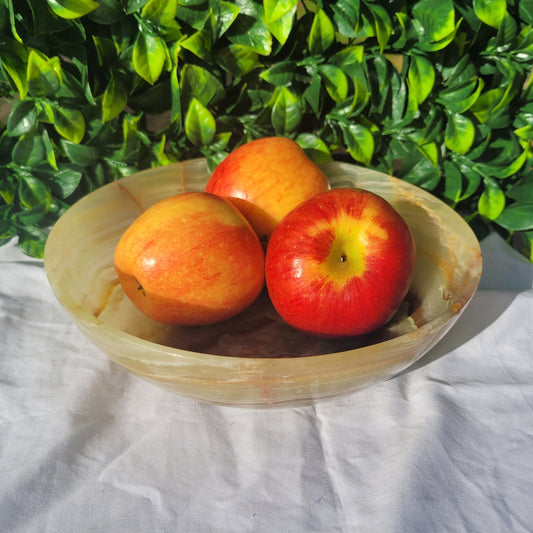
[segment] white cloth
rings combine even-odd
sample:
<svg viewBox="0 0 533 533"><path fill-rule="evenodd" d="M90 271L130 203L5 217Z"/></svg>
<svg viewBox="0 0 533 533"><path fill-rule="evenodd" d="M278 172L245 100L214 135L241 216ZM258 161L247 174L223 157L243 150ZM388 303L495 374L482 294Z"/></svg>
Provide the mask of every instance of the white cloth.
<svg viewBox="0 0 533 533"><path fill-rule="evenodd" d="M533 524L533 267L493 234L482 242L485 269L479 290L459 321L444 339L418 363L395 378L355 394L301 408L258 410L219 407L175 396L132 375L110 361L79 333L52 295L41 262L24 257L12 243L0 249L0 531L29 533L138 532L424 532L532 532Z"/></svg>

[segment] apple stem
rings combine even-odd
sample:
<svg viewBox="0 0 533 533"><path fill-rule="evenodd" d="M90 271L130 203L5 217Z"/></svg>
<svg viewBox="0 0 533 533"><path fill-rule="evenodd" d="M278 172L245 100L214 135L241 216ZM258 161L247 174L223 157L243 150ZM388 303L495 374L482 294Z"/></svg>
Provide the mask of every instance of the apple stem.
<svg viewBox="0 0 533 533"><path fill-rule="evenodd" d="M340 258L340 262L342 263L347 261L347 255L343 253Z"/></svg>

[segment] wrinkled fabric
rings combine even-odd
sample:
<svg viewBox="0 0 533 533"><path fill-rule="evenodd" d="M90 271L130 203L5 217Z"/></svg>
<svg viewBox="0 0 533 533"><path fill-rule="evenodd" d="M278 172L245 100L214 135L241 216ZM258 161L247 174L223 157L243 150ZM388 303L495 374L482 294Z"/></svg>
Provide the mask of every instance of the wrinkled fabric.
<svg viewBox="0 0 533 533"><path fill-rule="evenodd" d="M531 532L533 528L533 267L493 234L482 242L484 271L478 292L456 325L440 343L413 366L391 380L354 394L300 408L253 410L215 406L176 396L136 377L113 363L80 334L52 295L41 262L26 257L11 243L0 250L0 532L17 532L221 532Z"/></svg>

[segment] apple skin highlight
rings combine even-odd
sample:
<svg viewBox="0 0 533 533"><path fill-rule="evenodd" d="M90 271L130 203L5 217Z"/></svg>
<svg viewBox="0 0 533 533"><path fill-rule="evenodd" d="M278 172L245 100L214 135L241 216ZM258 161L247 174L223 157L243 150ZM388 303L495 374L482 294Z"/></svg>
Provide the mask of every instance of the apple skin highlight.
<svg viewBox="0 0 533 533"><path fill-rule="evenodd" d="M271 301L282 318L292 327L309 334L330 338L356 336L372 332L387 323L398 309L406 295L413 277L416 255L415 245L410 231L406 223L387 201L371 192L358 189L333 189L318 195L295 208L278 225L272 235L267 249L265 270L266 282Z"/></svg>

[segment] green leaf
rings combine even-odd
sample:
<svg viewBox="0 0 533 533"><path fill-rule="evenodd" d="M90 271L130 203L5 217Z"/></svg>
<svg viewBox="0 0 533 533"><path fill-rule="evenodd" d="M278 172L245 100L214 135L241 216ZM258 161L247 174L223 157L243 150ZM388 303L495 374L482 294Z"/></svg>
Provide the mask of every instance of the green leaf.
<svg viewBox="0 0 533 533"><path fill-rule="evenodd" d="M13 175L11 173L0 179L0 195L3 199L6 204L12 204L17 192L17 185ZM0 207L0 215L1 215L2 211L2 207ZM3 210L5 214L8 210ZM0 220L4 217L0 216Z"/></svg>
<svg viewBox="0 0 533 533"><path fill-rule="evenodd" d="M83 16L89 13L99 7L99 4L93 0L47 0L48 4L54 13L58 16L65 19L75 19Z"/></svg>
<svg viewBox="0 0 533 533"><path fill-rule="evenodd" d="M348 67L358 68L363 62L365 50L363 45L353 45L344 47L330 58L329 62L347 71ZM352 73L352 68L350 68L348 72Z"/></svg>
<svg viewBox="0 0 533 533"><path fill-rule="evenodd" d="M473 0L474 11L477 17L483 22L491 27L498 28L506 15L507 9L507 4L506 0Z"/></svg>
<svg viewBox="0 0 533 533"><path fill-rule="evenodd" d="M169 118L171 124L178 124L178 133L181 133L182 119L181 92L178 75L178 69L177 65L171 70L171 76L170 80L171 84L171 99L170 120Z"/></svg>
<svg viewBox="0 0 533 533"><path fill-rule="evenodd" d="M494 120L502 113L505 115L508 111L507 107L517 93L521 92L521 80L512 67L506 69L507 79L498 87L485 92L478 97L475 103L471 108L471 110L481 123L489 123L493 128L497 126Z"/></svg>
<svg viewBox="0 0 533 533"><path fill-rule="evenodd" d="M102 122L107 122L118 116L124 109L127 103L128 95L125 85L112 73L111 78L104 92L102 100Z"/></svg>
<svg viewBox="0 0 533 533"><path fill-rule="evenodd" d="M331 153L326 144L320 137L311 133L301 133L295 139L298 144L305 152L307 156L311 158L315 162L322 162L331 161L332 159Z"/></svg>
<svg viewBox="0 0 533 533"><path fill-rule="evenodd" d="M463 175L467 180L466 187L463 191L459 199L461 201L468 199L474 196L478 190L480 186L482 179L480 174L472 169L461 166L461 168Z"/></svg>
<svg viewBox="0 0 533 533"><path fill-rule="evenodd" d="M389 15L383 6L370 3L369 2L368 7L372 13L374 21L376 35L380 49L380 53L382 53L387 45L393 32L392 23Z"/></svg>
<svg viewBox="0 0 533 533"><path fill-rule="evenodd" d="M123 150L120 154L122 160L135 159L137 153L140 149L141 141L148 147L151 143L149 138L147 138L146 133L139 127L142 116L142 113L136 116L130 115L125 115L122 124L123 145L122 150Z"/></svg>
<svg viewBox="0 0 533 533"><path fill-rule="evenodd" d="M206 21L210 14L211 10L210 3L203 0L178 0L179 7L176 17L196 30L199 30L204 27Z"/></svg>
<svg viewBox="0 0 533 533"><path fill-rule="evenodd" d="M282 61L272 65L272 66L261 72L260 77L266 81L276 86L287 85L292 82L295 76L296 67L296 63L292 61Z"/></svg>
<svg viewBox="0 0 533 533"><path fill-rule="evenodd" d="M15 218L17 226L23 227L23 231L26 231L28 227L33 225L40 224L43 220L49 210L45 204L40 204L30 209L23 208L16 214Z"/></svg>
<svg viewBox="0 0 533 533"><path fill-rule="evenodd" d="M484 82L482 78L473 78L440 91L436 100L437 102L441 103L447 107L450 112L463 113L472 107L479 97L484 87Z"/></svg>
<svg viewBox="0 0 533 533"><path fill-rule="evenodd" d="M37 113L35 107L35 102L31 100L23 100L18 102L12 110L8 118L7 125L7 134L13 137L18 137L27 133L28 133L36 127L37 123Z"/></svg>
<svg viewBox="0 0 533 533"><path fill-rule="evenodd" d="M107 38L99 36L93 35L92 39L98 60L98 64L102 67L108 64L115 57L117 52L117 48L115 44L111 38Z"/></svg>
<svg viewBox="0 0 533 533"><path fill-rule="evenodd" d="M141 118L141 115L135 116L129 115L125 115L122 121L122 143L119 149L113 154L113 160L124 162L122 161L136 160L138 154L141 148L141 140L143 136L142 132L139 131L139 122ZM145 142L145 144L149 145L150 141ZM121 165L116 168L120 169Z"/></svg>
<svg viewBox="0 0 533 533"><path fill-rule="evenodd" d="M264 12L263 21L268 29L281 44L285 44L291 32L293 25L298 2L298 0L264 0Z"/></svg>
<svg viewBox="0 0 533 533"><path fill-rule="evenodd" d="M501 51L511 49L518 33L519 28L514 18L507 12L505 12L502 19L499 23L496 38L491 39L486 49L492 51L492 45L494 42L496 49Z"/></svg>
<svg viewBox="0 0 533 533"><path fill-rule="evenodd" d="M42 240L33 239L27 238L19 239L18 243L18 247L23 251L23 253L30 257L41 259L44 257L44 250L46 242L46 234Z"/></svg>
<svg viewBox="0 0 533 533"><path fill-rule="evenodd" d="M398 80L398 73L394 71L390 62L381 54L372 59L372 65L376 71L372 76L368 76L368 80L371 84L371 93L373 93L373 108L380 114L384 115L384 120L390 120L389 114L390 112L390 103L391 93L394 89L393 84L396 83L396 88L403 85L402 80ZM403 108L398 114L403 113ZM394 110L397 114L399 109Z"/></svg>
<svg viewBox="0 0 533 533"><path fill-rule="evenodd" d="M356 38L356 29L359 23L360 7L360 1L348 0L338 0L338 1L330 5L330 7L333 12L333 18L339 32L343 37L352 38Z"/></svg>
<svg viewBox="0 0 533 533"><path fill-rule="evenodd" d="M21 174L19 177L19 198L23 206L28 209L35 208L44 204L46 210L50 206L51 200L51 193L49 188L39 179L33 176L25 174Z"/></svg>
<svg viewBox="0 0 533 533"><path fill-rule="evenodd" d="M15 40L22 44L23 41L19 34L18 35L17 28L15 22L15 15L14 8L12 0L8 0L7 2L3 2L0 8L0 17L2 17L0 20L0 31L2 32L7 29L7 19L9 16L9 20L11 32Z"/></svg>
<svg viewBox="0 0 533 533"><path fill-rule="evenodd" d="M408 30L411 29L407 27L410 23L410 19L406 12L396 12L395 15L399 25L395 42L393 44L394 49L403 49L407 43L408 35Z"/></svg>
<svg viewBox="0 0 533 533"><path fill-rule="evenodd" d="M370 93L366 85L364 85L360 78L354 77L352 81L354 85L354 92L352 104L352 112L355 116L361 111L370 99Z"/></svg>
<svg viewBox="0 0 533 533"><path fill-rule="evenodd" d="M83 114L78 110L59 106L53 108L54 126L57 132L64 138L76 144L78 144L83 138L85 134L85 120Z"/></svg>
<svg viewBox="0 0 533 533"><path fill-rule="evenodd" d="M0 219L0 245L5 243L2 241L6 241L10 240L17 235L17 231L15 223L11 219L4 220Z"/></svg>
<svg viewBox="0 0 533 533"><path fill-rule="evenodd" d="M533 230L528 230L530 231L525 231L516 233L512 236L515 237L513 244L518 251L521 253L533 264Z"/></svg>
<svg viewBox="0 0 533 533"><path fill-rule="evenodd" d="M240 14L226 33L226 35L232 44L244 46L252 50L257 54L266 56L270 54L272 50L272 36L266 25L261 18L256 18L246 15Z"/></svg>
<svg viewBox="0 0 533 533"><path fill-rule="evenodd" d="M448 149L452 150L460 154L465 154L470 150L475 138L475 127L472 121L467 116L456 113L449 113L445 133L445 143Z"/></svg>
<svg viewBox="0 0 533 533"><path fill-rule="evenodd" d="M213 37L211 31L199 30L181 42L181 46L191 52L199 58L209 63L211 63Z"/></svg>
<svg viewBox="0 0 533 533"><path fill-rule="evenodd" d="M504 95L504 88L499 87L485 92L477 99L471 110L475 115L478 120L482 123L484 123L488 121L495 110L499 107Z"/></svg>
<svg viewBox="0 0 533 533"><path fill-rule="evenodd" d="M411 142L406 142L405 151L406 155L402 162L401 166L397 173L399 177L413 184L431 191L438 185L441 179L441 172L439 168L435 166L431 160L420 150L418 144Z"/></svg>
<svg viewBox="0 0 533 533"><path fill-rule="evenodd" d="M332 45L335 39L335 30L333 24L323 9L318 9L314 16L310 31L308 45L311 54L322 54Z"/></svg>
<svg viewBox="0 0 533 533"><path fill-rule="evenodd" d="M409 85L409 89L415 93L416 101L420 104L429 96L434 87L436 77L434 68L431 62L426 57L416 54L411 54L410 58L408 74Z"/></svg>
<svg viewBox="0 0 533 533"><path fill-rule="evenodd" d="M27 166L28 167L40 165L46 161L46 150L41 136L38 132L34 131L20 137L14 147L12 155L13 161L19 166L23 167Z"/></svg>
<svg viewBox="0 0 533 533"><path fill-rule="evenodd" d="M489 220L493 220L497 219L505 208L506 200L504 192L501 189L496 181L492 178L488 177L484 177L483 179L485 187L478 201L478 210L481 215Z"/></svg>
<svg viewBox="0 0 533 533"><path fill-rule="evenodd" d="M46 181L49 185L54 195L64 200L74 193L82 180L83 174L79 169L73 165L64 165L62 167L52 174L49 175Z"/></svg>
<svg viewBox="0 0 533 533"><path fill-rule="evenodd" d="M531 157L531 144L527 142L522 144L523 148L521 153L513 160L499 172L498 178L503 179L507 178L514 175L519 172Z"/></svg>
<svg viewBox="0 0 533 533"><path fill-rule="evenodd" d="M418 105L414 91L408 91L409 81L405 82L395 70L391 75L388 94L385 93L386 100L382 104L387 112L388 116L383 118L383 123L387 128L385 131L393 134L409 125L416 115L418 109Z"/></svg>
<svg viewBox="0 0 533 533"><path fill-rule="evenodd" d="M355 124L345 124L341 125L342 129L344 142L349 153L355 160L365 165L370 164L374 153L375 143L372 133L364 126L360 124Z"/></svg>
<svg viewBox="0 0 533 533"><path fill-rule="evenodd" d="M518 136L520 138L526 141L533 141L533 115L529 117L529 124L520 128L518 128L514 130L514 134Z"/></svg>
<svg viewBox="0 0 533 533"><path fill-rule="evenodd" d="M521 19L528 25L533 26L533 0L521 0L519 3L519 14Z"/></svg>
<svg viewBox="0 0 533 533"><path fill-rule="evenodd" d="M421 132L421 136L429 141L441 144L443 140L442 133L445 126L445 116L440 106L433 105L428 108L423 105L424 113L421 117L423 121L423 128Z"/></svg>
<svg viewBox="0 0 533 533"><path fill-rule="evenodd" d="M122 9L121 0L98 0L99 7L89 13L87 18L99 24L108 25L116 23L124 16L124 10Z"/></svg>
<svg viewBox="0 0 533 533"><path fill-rule="evenodd" d="M62 139L61 146L66 156L71 162L80 166L81 167L88 167L101 159L101 152L95 147L72 143L68 140Z"/></svg>
<svg viewBox="0 0 533 533"><path fill-rule="evenodd" d="M341 69L333 65L320 65L318 69L319 73L324 81L327 92L335 102L342 102L347 98L348 90L348 81L346 76Z"/></svg>
<svg viewBox="0 0 533 533"><path fill-rule="evenodd" d="M419 151L427 160L431 162L432 166L436 168L438 166L439 158L439 152L437 144L433 142L427 142L421 141L423 142L417 143L416 147Z"/></svg>
<svg viewBox="0 0 533 533"><path fill-rule="evenodd" d="M41 229L34 226L25 226L19 235L18 246L27 256L38 258L43 258L47 234Z"/></svg>
<svg viewBox="0 0 533 533"><path fill-rule="evenodd" d="M178 7L178 0L149 0L144 6L141 12L141 16L146 19L148 19L158 24L164 25L169 23L175 19Z"/></svg>
<svg viewBox="0 0 533 533"><path fill-rule="evenodd" d="M435 43L447 38L455 32L455 12L453 0L420 0L412 7L412 12L414 17L413 21L422 41Z"/></svg>
<svg viewBox="0 0 533 533"><path fill-rule="evenodd" d="M511 198L518 201L527 202L533 202L533 172L529 172L531 173L525 175L518 181L507 189L506 192L507 197Z"/></svg>
<svg viewBox="0 0 533 533"><path fill-rule="evenodd" d="M291 92L287 87L280 87L272 108L271 117L272 124L277 135L285 135L293 131L300 123L302 116L298 97Z"/></svg>
<svg viewBox="0 0 533 533"><path fill-rule="evenodd" d="M163 134L160 139L159 142L152 145L152 153L154 154L156 163L154 163L154 166L164 166L176 162L176 159L174 158L168 153L166 151L167 140L166 135Z"/></svg>
<svg viewBox="0 0 533 533"><path fill-rule="evenodd" d="M224 95L224 88L221 82L208 70L200 66L188 63L184 65L181 74L181 93L183 98L186 102L195 97L205 106L216 104Z"/></svg>
<svg viewBox="0 0 533 533"><path fill-rule="evenodd" d="M232 132L220 132L222 133L217 133L213 142L209 146L202 150L202 153L206 156L208 171L211 172L217 167L228 154L226 150L229 142L232 136Z"/></svg>
<svg viewBox="0 0 533 533"><path fill-rule="evenodd" d="M465 55L456 61L452 61L451 65L445 64L442 73L444 84L448 87L457 86L465 83L475 78L478 73L478 68L470 55Z"/></svg>
<svg viewBox="0 0 533 533"><path fill-rule="evenodd" d="M28 89L31 95L35 97L54 97L60 88L62 83L62 74L60 62L58 57L54 57L49 59L33 50L29 54L28 58L27 73L27 77Z"/></svg>
<svg viewBox="0 0 533 533"><path fill-rule="evenodd" d="M40 104L38 108L39 111L38 120L43 123L49 124L53 124L54 120L53 101L46 99L39 99L38 104Z"/></svg>
<svg viewBox="0 0 533 533"><path fill-rule="evenodd" d="M461 199L462 185L462 175L457 166L450 161L445 161L443 166L444 170L444 189L443 194L446 199L450 200L454 203L457 203Z"/></svg>
<svg viewBox="0 0 533 533"><path fill-rule="evenodd" d="M240 77L252 71L258 64L258 54L246 46L235 44L219 50L217 57L217 62L228 72L234 76Z"/></svg>
<svg viewBox="0 0 533 533"><path fill-rule="evenodd" d="M142 31L138 33L134 44L132 60L136 72L145 80L152 85L157 81L163 70L165 63L168 51L164 42L158 35Z"/></svg>
<svg viewBox="0 0 533 533"><path fill-rule="evenodd" d="M304 92L303 96L305 101L311 106L311 110L318 116L320 112L321 96L321 82L320 77L315 74L313 74L311 78L311 83L307 87Z"/></svg>
<svg viewBox="0 0 533 533"><path fill-rule="evenodd" d="M206 146L211 143L215 135L216 129L215 119L209 110L203 106L201 102L194 98L193 98L188 108L185 120L185 132L188 139L196 146Z"/></svg>
<svg viewBox="0 0 533 533"><path fill-rule="evenodd" d="M21 101L25 98L28 91L27 76L27 67L28 53L25 47L15 41L13 41L1 47L2 58L1 65L5 70L15 85L19 94Z"/></svg>
<svg viewBox="0 0 533 533"><path fill-rule="evenodd" d="M52 169L57 171L58 169L57 165L55 149L49 136L47 129L43 127L40 131L41 131L41 135L46 154L46 159L48 163Z"/></svg>
<svg viewBox="0 0 533 533"><path fill-rule="evenodd" d="M506 207L494 221L502 227L510 231L521 231L533 229L533 201L527 202L518 202Z"/></svg>
<svg viewBox="0 0 533 533"><path fill-rule="evenodd" d="M238 6L226 1L222 0L215 3L215 16L217 23L217 36L219 37L223 35L230 27L236 19L241 9Z"/></svg>

